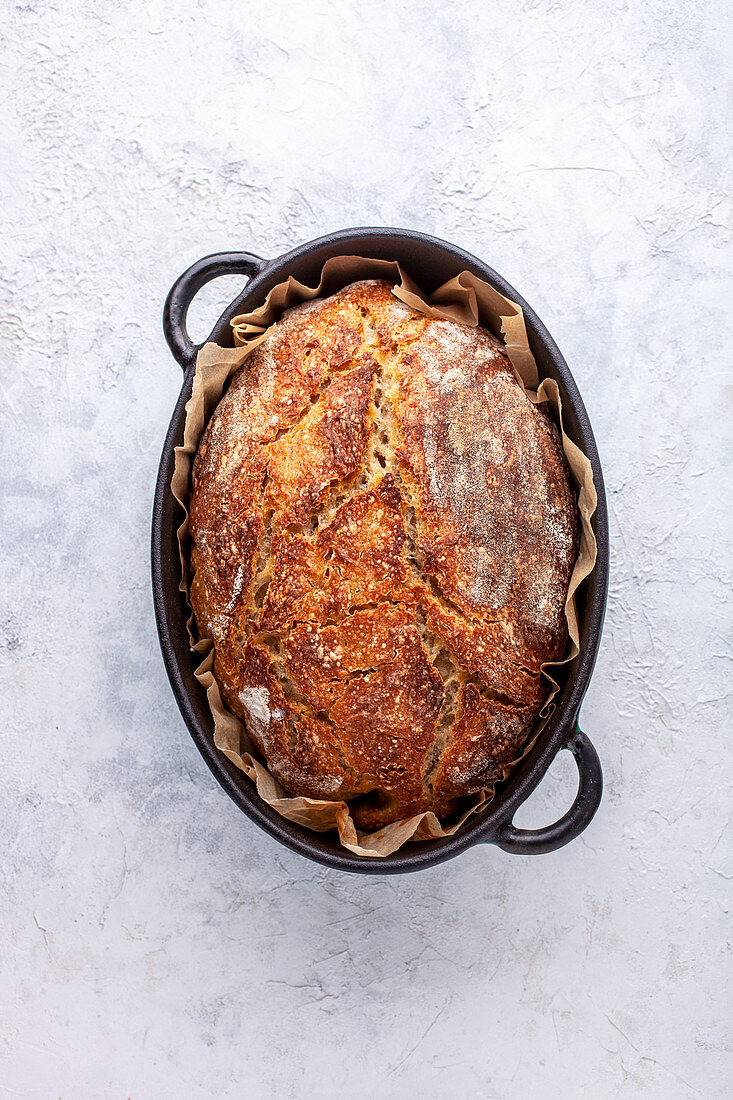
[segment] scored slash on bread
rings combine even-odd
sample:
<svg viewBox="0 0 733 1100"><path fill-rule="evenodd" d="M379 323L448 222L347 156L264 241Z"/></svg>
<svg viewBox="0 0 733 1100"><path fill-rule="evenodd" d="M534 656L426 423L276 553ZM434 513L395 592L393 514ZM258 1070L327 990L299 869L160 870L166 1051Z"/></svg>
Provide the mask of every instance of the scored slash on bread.
<svg viewBox="0 0 733 1100"><path fill-rule="evenodd" d="M214 673L227 706L243 722L276 779L292 794L348 801L357 827L370 830L431 808L440 817L456 809L458 799L494 784L525 742L544 700L539 666L562 657L567 643L565 597L578 550L578 517L558 431L542 405L534 405L520 387L499 342L486 331L420 315L395 299L387 282L365 281L289 310L236 373L204 432L194 463L190 514L192 582L191 599L199 633L215 642Z"/></svg>

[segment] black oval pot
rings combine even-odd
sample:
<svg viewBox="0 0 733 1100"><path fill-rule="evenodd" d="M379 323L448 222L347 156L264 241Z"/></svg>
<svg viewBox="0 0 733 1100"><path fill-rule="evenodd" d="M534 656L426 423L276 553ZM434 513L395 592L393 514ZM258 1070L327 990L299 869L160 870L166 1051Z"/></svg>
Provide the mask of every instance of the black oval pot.
<svg viewBox="0 0 733 1100"><path fill-rule="evenodd" d="M608 581L608 524L602 473L594 437L581 397L563 357L536 314L501 276L471 255L444 241L407 230L358 228L338 232L299 247L272 261L239 252L207 256L188 269L174 284L164 305L163 330L174 357L184 371L183 384L164 444L157 481L152 522L152 578L157 625L165 665L181 713L202 756L223 788L249 818L287 847L319 863L345 871L378 874L413 872L439 863L478 843L492 843L513 854L542 854L559 848L581 834L594 816L602 795L602 774L597 753L577 723L580 706L592 673L602 631ZM492 802L450 838L409 844L385 859L356 857L343 848L332 834L316 834L281 817L258 797L253 783L213 745L213 721L204 690L193 675L199 657L190 651L186 626L189 609L179 589L180 565L176 533L182 513L170 490L175 446L182 444L185 403L190 396L198 348L188 337L185 320L190 302L203 285L220 275L241 274L249 279L242 293L225 310L207 340L232 347L231 318L262 303L270 289L289 275L314 286L326 259L343 253L397 261L428 294L464 269L487 281L523 308L529 339L541 376L555 378L561 390L565 430L591 460L599 502L592 522L599 547L595 571L582 584L578 594L582 654L563 670L556 710L531 751L499 787ZM540 782L559 750L572 752L580 774L576 801L558 822L539 830L518 829L511 823L514 813Z"/></svg>

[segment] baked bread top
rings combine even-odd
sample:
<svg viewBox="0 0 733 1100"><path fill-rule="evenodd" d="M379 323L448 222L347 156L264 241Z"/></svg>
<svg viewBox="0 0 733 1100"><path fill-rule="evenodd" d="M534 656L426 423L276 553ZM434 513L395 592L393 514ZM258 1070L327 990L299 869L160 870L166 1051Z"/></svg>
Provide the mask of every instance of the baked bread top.
<svg viewBox="0 0 733 1100"><path fill-rule="evenodd" d="M558 431L543 405L533 405L520 386L498 340L485 330L425 317L394 298L389 282L368 280L289 310L234 375L200 442L193 469L190 515L192 583L190 595L199 633L215 642L214 673L227 707L239 717L276 778L292 794L349 801L356 825L369 830L430 808L443 817L457 808L457 800L494 783L521 749L546 695L539 676L541 663L561 658L568 640L564 603L578 548L578 516Z"/></svg>

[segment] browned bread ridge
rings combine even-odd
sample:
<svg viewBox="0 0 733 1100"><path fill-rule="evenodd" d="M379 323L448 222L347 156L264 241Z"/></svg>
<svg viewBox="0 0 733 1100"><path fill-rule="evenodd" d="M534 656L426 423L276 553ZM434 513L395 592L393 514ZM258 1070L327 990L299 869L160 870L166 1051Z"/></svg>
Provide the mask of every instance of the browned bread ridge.
<svg viewBox="0 0 733 1100"><path fill-rule="evenodd" d="M457 800L494 783L525 742L543 701L540 665L562 656L568 641L564 605L578 546L577 513L558 431L543 406L533 405L519 385L499 342L485 330L427 318L397 301L387 282L363 280L334 295L291 308L233 377L202 438L194 464L191 503L191 600L200 635L215 642L214 672L227 707L240 718L276 779L292 794L349 801L356 826L369 830L430 808L443 817L457 808Z"/></svg>

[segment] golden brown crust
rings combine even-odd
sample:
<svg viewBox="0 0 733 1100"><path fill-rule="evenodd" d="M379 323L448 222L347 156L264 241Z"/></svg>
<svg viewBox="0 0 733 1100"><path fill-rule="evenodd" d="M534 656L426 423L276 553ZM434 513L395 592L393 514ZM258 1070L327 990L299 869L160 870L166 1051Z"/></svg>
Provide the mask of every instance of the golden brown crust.
<svg viewBox="0 0 733 1100"><path fill-rule="evenodd" d="M493 784L502 778L504 767L519 756L522 744L526 740L536 716L536 708L512 708L483 695L473 683L466 683L461 689L458 699L458 713L451 730L449 741L442 755L434 777L433 794L438 815L442 815L455 799L469 790L476 790Z"/></svg>
<svg viewBox="0 0 733 1100"><path fill-rule="evenodd" d="M355 608L385 600L414 604L423 591L423 585L415 580L403 551L407 540L402 518L401 497L391 476L387 475L371 490L357 491L338 508L331 523L317 532L313 541L302 535L277 536L273 543L273 576L268 588L261 621L262 629L269 631L285 630L290 623L307 619L326 622L338 620Z"/></svg>
<svg viewBox="0 0 733 1100"><path fill-rule="evenodd" d="M375 366L368 364L336 376L320 398L298 425L268 446L267 472L269 477L263 503L277 511L281 524L302 523L319 507L330 484L351 476L362 468L364 452L371 427L367 412L374 385Z"/></svg>
<svg viewBox="0 0 733 1100"><path fill-rule="evenodd" d="M426 595L423 601L427 614L427 625L452 654L459 668L471 674L476 673L487 688L517 704L541 706L543 691L538 668L536 672L523 667L512 658L516 649L502 622L495 623L489 620L473 620L462 617L431 595Z"/></svg>
<svg viewBox="0 0 733 1100"><path fill-rule="evenodd" d="M491 785L520 750L543 701L540 664L561 657L567 641L564 601L578 546L577 514L557 429L543 408L532 405L517 382L498 341L487 332L421 316L398 302L385 282L367 281L289 311L233 378L205 431L194 464L191 505L192 571L191 600L200 634L215 640L214 673L226 705L245 722L249 735L277 779L292 793L349 800L356 825L367 830L427 809L450 814L460 798Z"/></svg>

